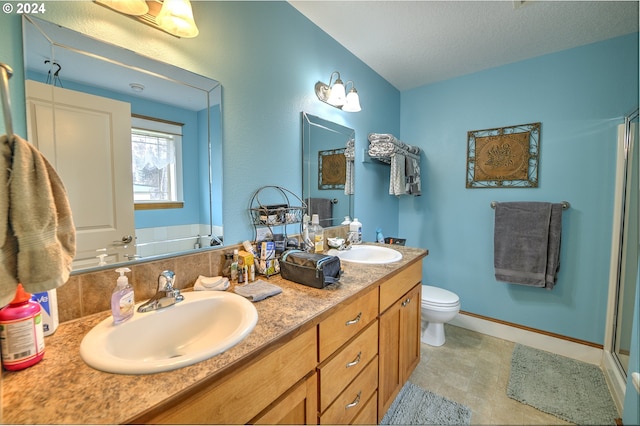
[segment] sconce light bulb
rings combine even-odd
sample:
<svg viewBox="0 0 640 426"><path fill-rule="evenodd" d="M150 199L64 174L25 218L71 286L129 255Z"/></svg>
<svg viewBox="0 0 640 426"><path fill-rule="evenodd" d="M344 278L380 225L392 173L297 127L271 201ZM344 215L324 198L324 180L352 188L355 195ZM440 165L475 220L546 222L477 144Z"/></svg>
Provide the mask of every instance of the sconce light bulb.
<svg viewBox="0 0 640 426"><path fill-rule="evenodd" d="M359 100L359 96L355 88L351 88L349 92L346 97L346 101L342 109L348 112L357 112L361 111L361 108Z"/></svg>
<svg viewBox="0 0 640 426"><path fill-rule="evenodd" d="M334 106L341 106L345 104L346 98L345 93L345 89L342 80L338 78L334 84L331 88L330 94L327 102Z"/></svg>
<svg viewBox="0 0 640 426"><path fill-rule="evenodd" d="M156 23L164 30L178 37L191 38L195 37L200 33L193 18L193 14L191 4L188 0L164 0L161 11L156 18Z"/></svg>

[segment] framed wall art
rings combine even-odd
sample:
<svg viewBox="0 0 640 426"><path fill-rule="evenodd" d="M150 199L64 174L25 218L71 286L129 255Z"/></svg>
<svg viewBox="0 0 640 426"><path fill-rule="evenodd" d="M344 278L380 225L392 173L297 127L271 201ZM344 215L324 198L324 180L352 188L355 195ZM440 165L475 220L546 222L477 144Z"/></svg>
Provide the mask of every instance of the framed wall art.
<svg viewBox="0 0 640 426"><path fill-rule="evenodd" d="M534 188L538 187L538 175L541 122L514 126L483 130L469 131L467 136L467 159L466 188L496 188L511 187Z"/></svg>
<svg viewBox="0 0 640 426"><path fill-rule="evenodd" d="M344 189L346 180L346 165L345 148L341 148L339 149L318 151L318 189L322 190L331 189Z"/></svg>

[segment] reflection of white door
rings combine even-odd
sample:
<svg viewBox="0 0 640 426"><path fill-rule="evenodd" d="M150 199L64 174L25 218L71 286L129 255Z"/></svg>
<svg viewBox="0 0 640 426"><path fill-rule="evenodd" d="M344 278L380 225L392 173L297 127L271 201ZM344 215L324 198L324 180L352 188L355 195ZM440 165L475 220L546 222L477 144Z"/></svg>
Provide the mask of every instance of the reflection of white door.
<svg viewBox="0 0 640 426"><path fill-rule="evenodd" d="M77 252L73 268L96 266L98 261L96 249L106 249L108 263L127 261L127 255L135 255L135 238L131 158L131 122L130 105L126 103L27 80L26 84L27 116L29 139L51 163L60 176L67 190L77 233ZM133 239L130 244L123 244L129 235Z"/></svg>

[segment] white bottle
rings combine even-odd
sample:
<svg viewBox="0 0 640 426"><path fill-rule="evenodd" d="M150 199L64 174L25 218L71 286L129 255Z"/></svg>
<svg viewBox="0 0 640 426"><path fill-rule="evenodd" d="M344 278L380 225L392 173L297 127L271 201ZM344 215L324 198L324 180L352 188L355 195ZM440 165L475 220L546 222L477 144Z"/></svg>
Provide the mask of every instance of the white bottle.
<svg viewBox="0 0 640 426"><path fill-rule="evenodd" d="M349 225L350 229L350 232L354 232L355 233L355 237L353 243L358 244L362 243L362 225L359 221L358 218L354 218L354 219Z"/></svg>
<svg viewBox="0 0 640 426"><path fill-rule="evenodd" d="M312 252L317 253L322 253L324 250L324 232L323 228L319 224L319 218L318 214L312 214L312 223L309 229L309 239L313 244L313 248Z"/></svg>
<svg viewBox="0 0 640 426"><path fill-rule="evenodd" d="M126 272L130 272L130 268L117 268L115 272L120 273L120 275L117 280L117 284L112 294L111 301L112 316L114 320L114 324L122 323L132 317L134 313L134 288L128 283L128 278L125 274Z"/></svg>
<svg viewBox="0 0 640 426"><path fill-rule="evenodd" d="M351 221L349 216L345 216L344 221L340 224L343 225L348 225L352 222Z"/></svg>

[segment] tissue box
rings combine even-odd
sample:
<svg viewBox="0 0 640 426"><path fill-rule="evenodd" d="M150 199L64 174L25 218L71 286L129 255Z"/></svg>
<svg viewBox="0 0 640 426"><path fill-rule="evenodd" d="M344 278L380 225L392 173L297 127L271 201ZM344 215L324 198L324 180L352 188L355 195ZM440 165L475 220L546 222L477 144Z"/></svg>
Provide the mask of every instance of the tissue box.
<svg viewBox="0 0 640 426"><path fill-rule="evenodd" d="M55 289L49 291L32 294L32 300L40 304L41 308L43 324L44 336L48 336L53 334L59 325L57 299L57 294Z"/></svg>

